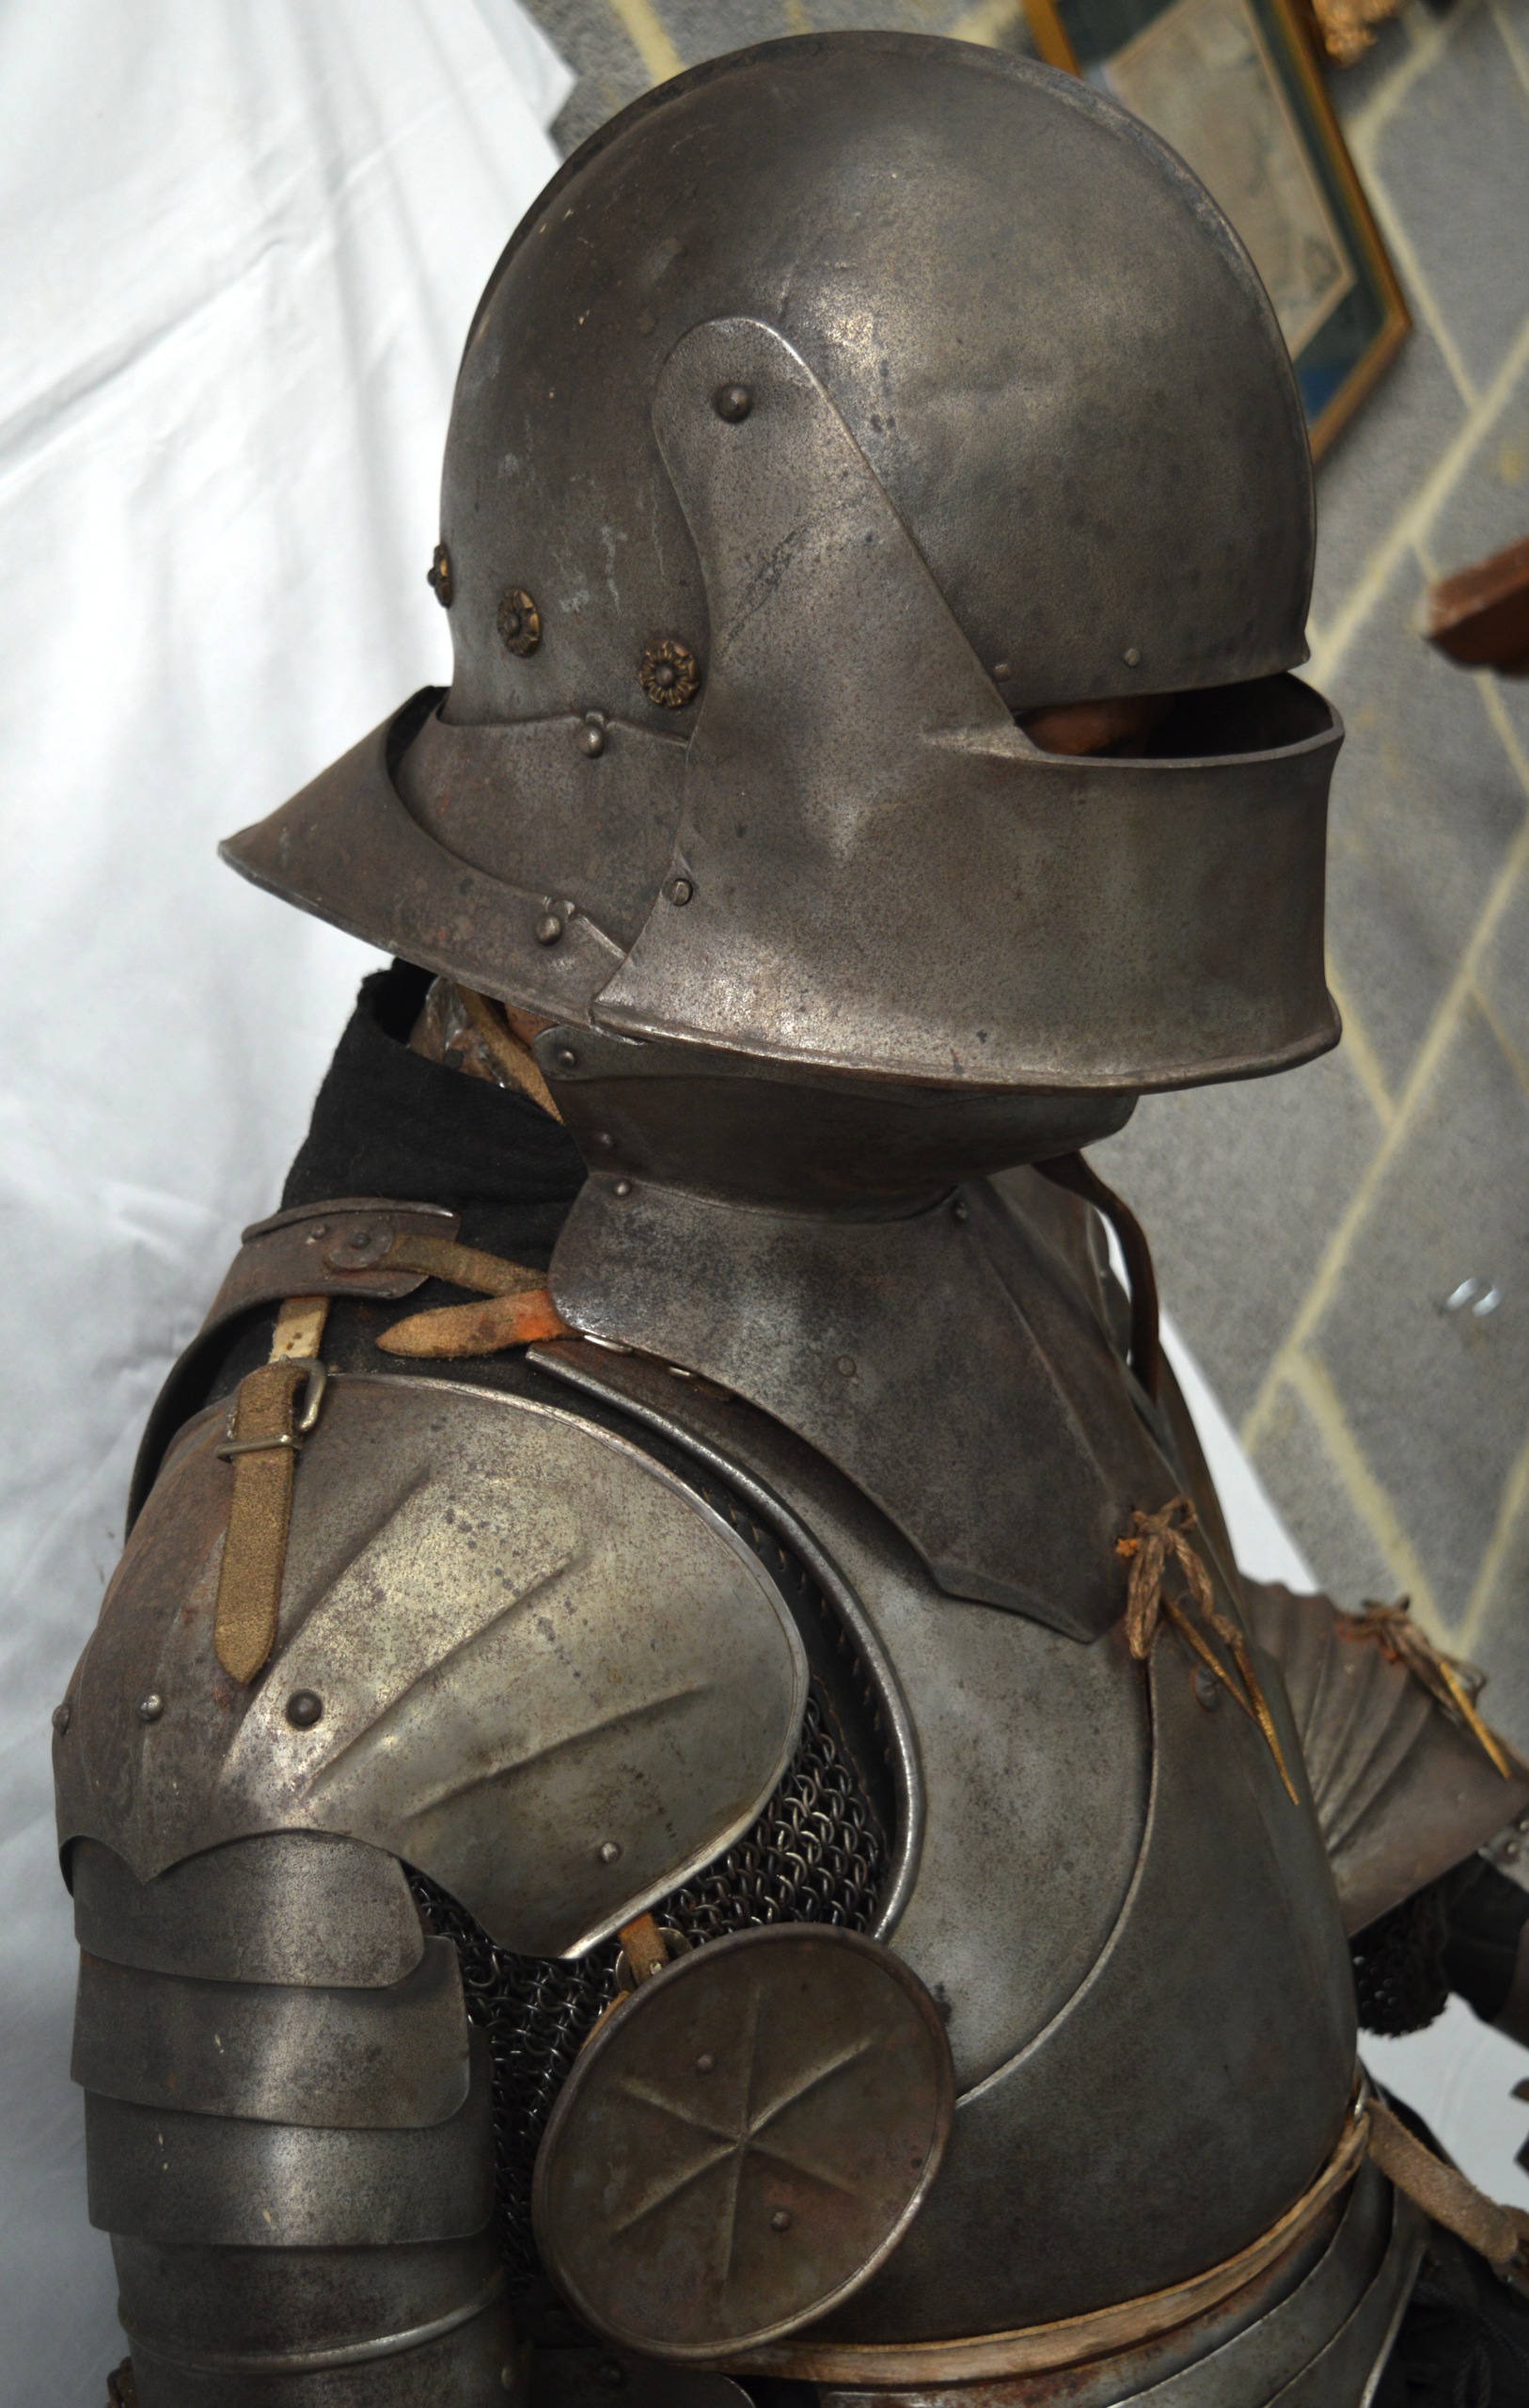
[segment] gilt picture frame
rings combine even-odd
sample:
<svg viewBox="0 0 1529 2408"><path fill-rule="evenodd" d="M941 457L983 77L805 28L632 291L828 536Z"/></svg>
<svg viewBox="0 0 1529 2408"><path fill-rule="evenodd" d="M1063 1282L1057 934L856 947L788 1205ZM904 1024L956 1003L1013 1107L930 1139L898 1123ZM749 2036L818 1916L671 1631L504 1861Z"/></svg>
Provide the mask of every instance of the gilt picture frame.
<svg viewBox="0 0 1529 2408"><path fill-rule="evenodd" d="M1182 155L1236 225L1268 287L1295 364L1315 457L1319 458L1382 374L1411 325L1403 294L1355 170L1294 0L1024 0L1036 46L1047 63L1081 76L1129 108Z"/></svg>

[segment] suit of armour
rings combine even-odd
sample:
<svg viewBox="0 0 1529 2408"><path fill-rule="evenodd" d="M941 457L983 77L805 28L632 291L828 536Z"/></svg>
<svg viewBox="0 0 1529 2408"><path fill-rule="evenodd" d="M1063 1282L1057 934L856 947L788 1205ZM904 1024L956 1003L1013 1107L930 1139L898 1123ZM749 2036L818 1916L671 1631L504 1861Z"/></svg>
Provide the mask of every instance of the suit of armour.
<svg viewBox="0 0 1529 2408"><path fill-rule="evenodd" d="M398 955L364 990L277 1212L253 1227L150 1421L123 1560L55 1724L61 1842L83 1953L73 2069L86 2093L91 2219L112 2234L131 2354L112 2383L146 2408L582 2407L620 2390L665 2407L1355 2408L1521 2364L1519 2232L1365 2077L1357 2028L1410 2029L1455 1988L1529 2034L1516 1956L1529 1900L1490 1855L1529 1806L1529 1772L1479 1719L1474 1683L1390 1608L1359 1615L1242 1580L1159 1332L1146 1240L1087 1158L1151 1090L1295 1069L1338 1038L1322 974L1322 863L1336 715L1299 677L1315 529L1304 422L1272 309L1233 231L1173 152L1085 85L963 45L874 34L786 41L710 64L636 103L570 160L509 245L467 336L430 578L451 622L453 685L423 692L225 855L245 877Z"/></svg>

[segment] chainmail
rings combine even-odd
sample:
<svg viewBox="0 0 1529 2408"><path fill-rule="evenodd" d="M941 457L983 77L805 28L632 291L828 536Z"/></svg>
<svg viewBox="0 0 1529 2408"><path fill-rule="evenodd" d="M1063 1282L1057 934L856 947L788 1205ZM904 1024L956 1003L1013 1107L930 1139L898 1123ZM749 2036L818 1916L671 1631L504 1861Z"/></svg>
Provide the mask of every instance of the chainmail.
<svg viewBox="0 0 1529 2408"><path fill-rule="evenodd" d="M652 1909L657 1921L694 1945L751 1925L805 1921L865 1931L873 1921L886 1857L885 1842L852 1767L835 1738L822 1687L813 1679L796 1753L762 1814L724 1856ZM487 2032L493 2059L497 2213L511 2281L533 2277L539 2270L531 2230L529 2190L537 2147L559 2091L590 2028L615 1992L618 1945L613 1940L574 1960L541 1959L514 1954L497 1945L465 1909L424 1876L413 1871L410 1882L427 1929L456 1942L469 2019Z"/></svg>
<svg viewBox="0 0 1529 2408"><path fill-rule="evenodd" d="M1442 1958L1448 1936L1445 1903L1437 1883L1415 1893L1358 1934L1350 1943L1360 2026L1376 2035L1394 2036L1424 2029L1444 2010L1450 1992Z"/></svg>

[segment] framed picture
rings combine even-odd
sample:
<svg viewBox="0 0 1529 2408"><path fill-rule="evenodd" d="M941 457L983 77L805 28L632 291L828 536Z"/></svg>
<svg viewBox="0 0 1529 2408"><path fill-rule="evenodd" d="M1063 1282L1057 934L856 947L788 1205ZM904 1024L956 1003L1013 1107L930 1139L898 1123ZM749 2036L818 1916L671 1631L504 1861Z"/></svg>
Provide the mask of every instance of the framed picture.
<svg viewBox="0 0 1529 2408"><path fill-rule="evenodd" d="M1269 292L1296 368L1315 455L1319 456L1393 357L1411 324L1403 296L1355 173L1294 0L1025 0L1036 44L1047 62L1084 77L1122 103L1176 150L1233 220Z"/></svg>

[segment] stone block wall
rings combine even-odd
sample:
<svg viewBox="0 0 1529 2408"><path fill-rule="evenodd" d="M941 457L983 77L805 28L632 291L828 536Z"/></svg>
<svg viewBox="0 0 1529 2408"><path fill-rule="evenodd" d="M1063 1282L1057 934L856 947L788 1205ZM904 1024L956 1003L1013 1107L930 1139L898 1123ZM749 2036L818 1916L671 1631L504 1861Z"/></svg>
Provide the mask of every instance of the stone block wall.
<svg viewBox="0 0 1529 2408"><path fill-rule="evenodd" d="M1166 1297L1317 1574L1346 1604L1405 1593L1437 1639L1492 1671L1491 1716L1529 1746L1529 683L1467 675L1432 654L1415 631L1427 582L1529 532L1529 0L1466 0L1444 16L1417 6L1387 28L1367 60L1332 82L1356 163L1407 292L1416 328L1395 363L1317 472L1320 531L1308 673L1338 702L1349 732L1334 782L1329 905L1330 979L1346 1020L1343 1047L1326 1061L1269 1083L1144 1101L1128 1131L1097 1157L1151 1225Z"/></svg>

